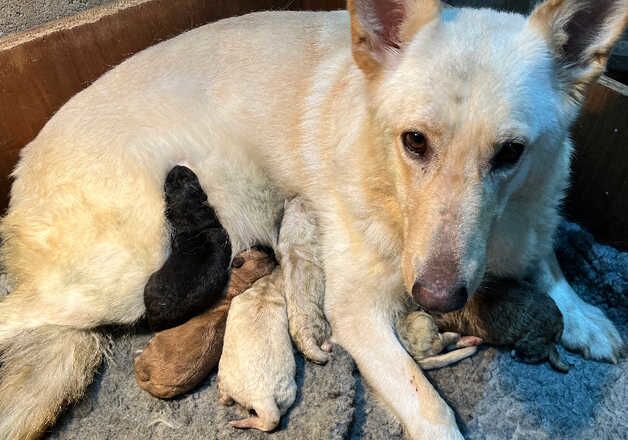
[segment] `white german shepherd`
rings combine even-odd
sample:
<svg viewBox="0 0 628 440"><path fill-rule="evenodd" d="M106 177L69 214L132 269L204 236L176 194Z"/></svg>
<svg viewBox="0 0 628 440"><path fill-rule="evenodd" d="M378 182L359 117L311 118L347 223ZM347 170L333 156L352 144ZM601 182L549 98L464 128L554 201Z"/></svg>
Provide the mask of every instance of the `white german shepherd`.
<svg viewBox="0 0 628 440"><path fill-rule="evenodd" d="M0 439L34 438L53 421L63 405L80 397L101 359L102 340L96 326L137 322L144 312L142 291L148 276L163 263L169 248L162 189L167 171L177 163L188 162L196 172L233 241L234 254L256 242L274 245L284 197L302 194L319 216L326 275L325 311L336 341L350 352L370 386L403 424L409 437L429 439L461 438L453 414L396 339L390 320L403 309L405 291L430 309L445 311L462 306L487 271L497 275L520 276L536 271L565 316L564 345L594 359L613 361L623 346L617 331L600 310L581 301L563 278L552 251L552 236L559 218L557 210L568 180L571 145L567 135L588 86L603 71L610 49L627 22L628 0L546 0L529 17L486 10L442 10L439 0L353 0L345 12L314 13L266 12L226 20L198 28L133 56L69 101L24 150L15 172L9 210L2 222L2 258L15 289L0 303Z"/></svg>

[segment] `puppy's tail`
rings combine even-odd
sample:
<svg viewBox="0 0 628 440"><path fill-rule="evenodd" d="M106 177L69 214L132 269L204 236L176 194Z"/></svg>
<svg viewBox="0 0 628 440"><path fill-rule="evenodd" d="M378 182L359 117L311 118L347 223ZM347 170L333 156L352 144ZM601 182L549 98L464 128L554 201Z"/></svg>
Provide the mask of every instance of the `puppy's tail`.
<svg viewBox="0 0 628 440"><path fill-rule="evenodd" d="M17 331L13 328L8 328L11 316L6 313L0 301L0 439L17 440L38 438L46 427L53 422L64 405L76 400L83 394L102 358L104 342L101 336L93 331L61 326L47 325Z"/></svg>

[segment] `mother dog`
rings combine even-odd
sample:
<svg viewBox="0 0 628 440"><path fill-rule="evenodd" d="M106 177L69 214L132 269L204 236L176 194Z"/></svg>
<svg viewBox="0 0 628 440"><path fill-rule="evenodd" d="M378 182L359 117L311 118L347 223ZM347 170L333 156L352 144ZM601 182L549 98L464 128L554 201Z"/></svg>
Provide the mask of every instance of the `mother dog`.
<svg viewBox="0 0 628 440"><path fill-rule="evenodd" d="M627 0L545 0L529 18L486 10L443 10L437 0L350 0L347 13L259 13L204 26L142 52L116 68L67 103L24 150L15 172L9 212L2 222L3 262L16 289L0 303L0 439L31 438L52 422L63 405L80 397L100 360L103 342L96 326L133 323L143 315L142 291L148 276L164 262L169 245L161 188L167 171L182 160L193 166L228 232L236 253L254 242L275 245L277 220L285 196L304 195L319 216L326 277L325 311L336 341L349 351L372 388L403 423L410 438L461 438L453 414L394 336L390 320L402 310L406 291L429 309L446 311L461 307L487 271L504 277L538 273L566 319L562 344L595 359L613 360L623 345L616 330L598 309L582 302L564 280L552 251L552 236L559 218L556 210L567 182L571 149L567 131L577 112L587 86L603 71L611 45L626 26Z"/></svg>

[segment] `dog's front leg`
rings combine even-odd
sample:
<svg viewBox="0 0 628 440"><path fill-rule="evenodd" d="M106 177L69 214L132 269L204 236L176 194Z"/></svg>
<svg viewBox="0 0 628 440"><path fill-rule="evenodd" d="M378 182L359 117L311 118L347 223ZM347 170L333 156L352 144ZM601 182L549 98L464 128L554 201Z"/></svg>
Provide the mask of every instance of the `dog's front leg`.
<svg viewBox="0 0 628 440"><path fill-rule="evenodd" d="M350 353L367 383L380 399L401 421L410 439L462 439L452 411L425 377L415 362L401 346L393 330L393 304L384 296L389 295L382 284L368 282L362 275L352 279L345 270L327 274L325 301L325 308L332 327L332 339Z"/></svg>
<svg viewBox="0 0 628 440"><path fill-rule="evenodd" d="M562 313L564 322L564 328L561 343L568 349L582 353L584 357L616 363L618 358L626 349L619 333L613 324L600 309L585 302L579 297L565 279L554 252L541 263L540 274L543 285Z"/></svg>

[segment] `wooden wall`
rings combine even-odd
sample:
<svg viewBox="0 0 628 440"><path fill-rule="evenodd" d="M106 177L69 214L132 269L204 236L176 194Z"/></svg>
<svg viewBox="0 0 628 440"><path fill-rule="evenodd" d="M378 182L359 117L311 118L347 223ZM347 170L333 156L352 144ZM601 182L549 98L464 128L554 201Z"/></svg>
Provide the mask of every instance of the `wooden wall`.
<svg viewBox="0 0 628 440"><path fill-rule="evenodd" d="M212 21L257 10L278 9L332 9L345 8L343 0L154 0L128 0L92 9L71 17L29 31L0 38L0 215L5 209L10 182L8 176L17 161L19 150L35 136L51 116L72 96L84 88L111 68L138 51L187 30Z"/></svg>
<svg viewBox="0 0 628 440"><path fill-rule="evenodd" d="M7 176L16 163L19 150L32 139L60 106L106 71L137 51L196 26L225 17L263 9L337 9L345 7L343 0L123 0L24 33L0 37L0 214L5 209L10 182ZM573 185L566 202L566 212L570 218L580 222L593 231L597 238L623 248L628 249L628 109L628 94L626 86L605 78L592 91L581 117L573 130L577 149L573 168L574 172ZM498 6L520 9L535 0L491 0ZM468 3L476 0L452 0L453 3Z"/></svg>
<svg viewBox="0 0 628 440"><path fill-rule="evenodd" d="M572 183L565 204L565 213L567 217L581 224L594 233L598 240L611 244L621 249L628 250L628 86L607 77L602 77L589 94L581 115L572 130L572 134L576 147L572 165Z"/></svg>

